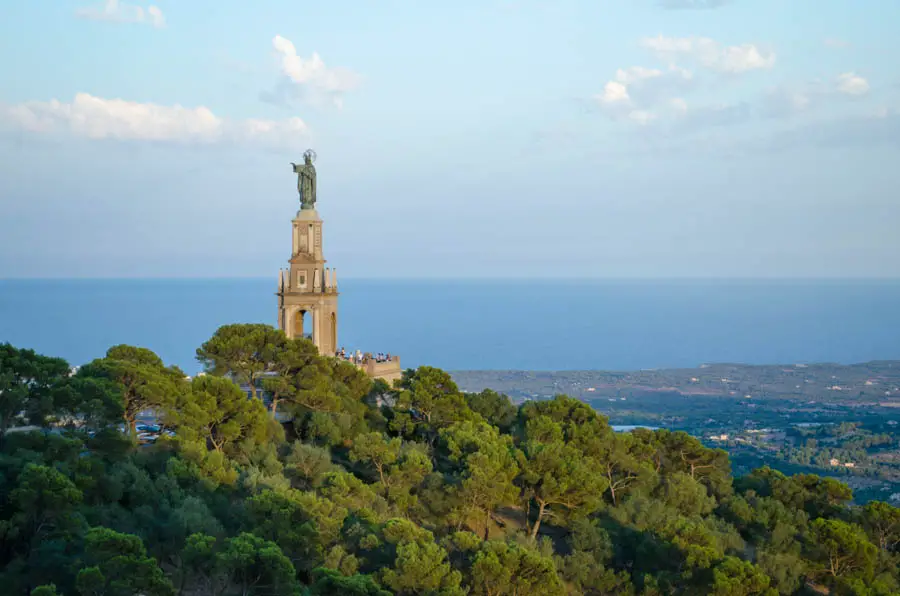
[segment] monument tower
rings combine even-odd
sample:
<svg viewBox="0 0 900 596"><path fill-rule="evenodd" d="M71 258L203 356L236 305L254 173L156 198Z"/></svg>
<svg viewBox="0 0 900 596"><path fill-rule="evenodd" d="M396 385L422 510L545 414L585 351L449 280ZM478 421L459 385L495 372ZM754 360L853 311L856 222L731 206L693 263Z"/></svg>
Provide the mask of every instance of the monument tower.
<svg viewBox="0 0 900 596"><path fill-rule="evenodd" d="M323 223L316 210L316 171L313 164L316 157L315 151L309 150L304 153L304 164L292 164L294 173L298 173L298 189L302 206L292 221L292 249L288 268L279 271L277 291L278 303L278 325L289 338L307 337L314 343L322 355L332 356L337 352L338 298L337 280L334 269L327 268L323 252Z"/></svg>
<svg viewBox="0 0 900 596"><path fill-rule="evenodd" d="M292 249L288 268L279 270L276 295L278 299L278 325L290 339L304 337L313 342L321 355L340 358L355 365L372 378L378 378L390 383L402 377L400 358L395 354L363 352L358 350L347 353L343 350L338 355L338 288L335 270L327 267L323 252L323 223L315 208L317 183L314 150L304 152L304 164L292 164L294 173L298 174L298 189L301 207L292 221Z"/></svg>

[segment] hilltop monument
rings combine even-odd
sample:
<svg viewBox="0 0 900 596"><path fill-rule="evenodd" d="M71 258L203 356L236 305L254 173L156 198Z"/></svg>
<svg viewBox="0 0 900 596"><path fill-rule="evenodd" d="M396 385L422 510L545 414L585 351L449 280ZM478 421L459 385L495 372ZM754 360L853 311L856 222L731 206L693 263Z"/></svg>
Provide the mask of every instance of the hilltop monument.
<svg viewBox="0 0 900 596"><path fill-rule="evenodd" d="M277 283L278 313L278 326L290 338L306 337L314 343L321 355L338 356L338 287L335 269L327 267L323 252L323 223L316 209L317 193L316 153L311 148L303 154L303 164L291 163L294 173L298 175L297 186L301 205L292 221L292 247L288 268L279 270ZM370 377L383 379L390 382L401 376L399 357L374 357L368 353L358 352L358 357L345 353L344 357L363 369Z"/></svg>
<svg viewBox="0 0 900 596"><path fill-rule="evenodd" d="M278 277L278 325L289 338L306 337L312 340L322 355L334 355L337 350L338 296L336 273L327 267L323 253L323 223L315 208L316 198L316 171L313 163L316 157L315 151L309 150L303 154L304 164L292 164L294 173L298 174L298 188L301 206L292 222L292 248L289 260L289 268L281 270Z"/></svg>

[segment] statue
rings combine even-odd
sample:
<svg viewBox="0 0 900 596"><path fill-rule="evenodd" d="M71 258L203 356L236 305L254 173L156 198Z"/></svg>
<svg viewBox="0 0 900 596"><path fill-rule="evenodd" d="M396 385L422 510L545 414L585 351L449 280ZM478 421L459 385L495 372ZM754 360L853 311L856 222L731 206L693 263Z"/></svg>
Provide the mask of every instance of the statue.
<svg viewBox="0 0 900 596"><path fill-rule="evenodd" d="M304 164L300 165L290 162L293 167L293 172L298 174L298 191L300 195L301 207L302 210L315 209L316 197L316 171L313 164L316 158L316 153L311 148L303 154L304 160Z"/></svg>

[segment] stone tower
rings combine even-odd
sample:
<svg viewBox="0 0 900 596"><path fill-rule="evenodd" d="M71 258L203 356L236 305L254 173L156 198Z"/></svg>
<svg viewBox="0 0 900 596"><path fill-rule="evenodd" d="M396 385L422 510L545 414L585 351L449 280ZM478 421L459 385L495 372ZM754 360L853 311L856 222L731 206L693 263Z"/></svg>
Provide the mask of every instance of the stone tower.
<svg viewBox="0 0 900 596"><path fill-rule="evenodd" d="M325 268L326 261L323 255L323 223L314 207L316 198L313 193L311 201L306 197L292 222L292 250L288 268L280 270L277 283L278 311L278 325L289 338L307 337L312 340L322 355L334 356L337 350L338 294L336 275L334 269Z"/></svg>

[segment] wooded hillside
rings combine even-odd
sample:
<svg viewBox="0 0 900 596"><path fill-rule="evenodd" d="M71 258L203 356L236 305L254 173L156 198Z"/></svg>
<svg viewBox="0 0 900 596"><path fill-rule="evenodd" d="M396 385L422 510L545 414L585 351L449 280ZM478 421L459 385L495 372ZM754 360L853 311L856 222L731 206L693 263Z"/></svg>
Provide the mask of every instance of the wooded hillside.
<svg viewBox="0 0 900 596"><path fill-rule="evenodd" d="M765 468L733 479L725 451L708 449L687 433L643 430L615 434L604 417L579 400L563 396L516 406L495 391L462 394L447 373L429 366L407 371L395 388L370 380L350 363L319 356L308 340L291 340L266 325L228 325L196 351L208 374L190 379L147 349L118 345L72 374L68 362L0 344L0 553L2 593L80 596L261 595L627 595L698 594L735 595L819 593L873 595L900 594L900 510L880 502L852 508L850 488L834 480L808 475L789 477ZM152 423L140 417L147 410L157 413ZM253 388L250 398L238 384Z"/></svg>

